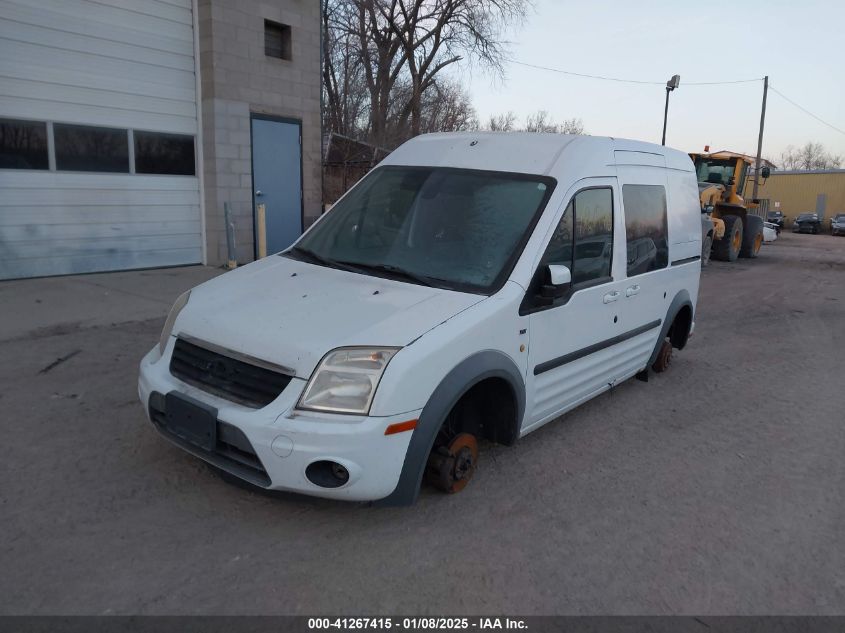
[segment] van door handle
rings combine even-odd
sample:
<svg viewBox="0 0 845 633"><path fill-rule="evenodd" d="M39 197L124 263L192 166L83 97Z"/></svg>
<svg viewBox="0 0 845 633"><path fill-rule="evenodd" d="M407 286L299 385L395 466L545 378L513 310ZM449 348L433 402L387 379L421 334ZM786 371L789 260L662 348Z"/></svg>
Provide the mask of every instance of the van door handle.
<svg viewBox="0 0 845 633"><path fill-rule="evenodd" d="M603 303L607 304L616 301L619 297L621 293L618 291L612 291L612 292L605 294L603 298Z"/></svg>
<svg viewBox="0 0 845 633"><path fill-rule="evenodd" d="M630 297L639 293L640 291L640 286L638 285L633 285L635 286L628 287L626 290L626 297Z"/></svg>

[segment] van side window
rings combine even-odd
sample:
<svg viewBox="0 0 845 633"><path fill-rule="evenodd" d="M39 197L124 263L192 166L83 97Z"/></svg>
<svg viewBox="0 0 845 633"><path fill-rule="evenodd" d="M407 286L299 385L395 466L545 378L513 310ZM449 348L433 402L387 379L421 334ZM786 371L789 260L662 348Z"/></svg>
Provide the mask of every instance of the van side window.
<svg viewBox="0 0 845 633"><path fill-rule="evenodd" d="M562 217L550 241L542 260L541 265L560 264L565 265L571 269L572 267L572 262L574 198L566 208Z"/></svg>
<svg viewBox="0 0 845 633"><path fill-rule="evenodd" d="M613 214L612 191L608 188L582 190L575 198L575 242L572 275L573 283L579 283L607 277L610 277L613 245Z"/></svg>
<svg viewBox="0 0 845 633"><path fill-rule="evenodd" d="M622 192L625 216L627 248L627 276L630 277L664 268L668 265L667 205L665 187L661 185L623 185Z"/></svg>
<svg viewBox="0 0 845 633"><path fill-rule="evenodd" d="M608 188L584 189L576 195L567 207L541 261L541 265L562 264L570 268L574 284L610 277L613 246L613 205L612 190Z"/></svg>

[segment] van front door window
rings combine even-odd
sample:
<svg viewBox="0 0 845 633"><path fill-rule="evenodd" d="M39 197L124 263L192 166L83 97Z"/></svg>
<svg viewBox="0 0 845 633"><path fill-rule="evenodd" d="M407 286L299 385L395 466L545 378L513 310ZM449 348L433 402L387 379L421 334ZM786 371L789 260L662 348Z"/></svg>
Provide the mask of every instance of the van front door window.
<svg viewBox="0 0 845 633"><path fill-rule="evenodd" d="M551 264L563 264L571 269L573 283L582 283L610 277L613 245L613 207L612 192L610 188L594 188L580 191L568 205L554 233L541 262L542 267Z"/></svg>

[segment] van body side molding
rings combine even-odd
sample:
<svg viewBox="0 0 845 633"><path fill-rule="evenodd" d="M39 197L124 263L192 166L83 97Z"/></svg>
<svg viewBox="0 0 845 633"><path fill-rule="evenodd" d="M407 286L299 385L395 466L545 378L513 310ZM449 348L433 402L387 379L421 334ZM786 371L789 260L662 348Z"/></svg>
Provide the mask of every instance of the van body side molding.
<svg viewBox="0 0 845 633"><path fill-rule="evenodd" d="M676 266L694 262L699 260L702 258L699 256L693 256L687 258L679 259L671 262L671 266Z"/></svg>
<svg viewBox="0 0 845 633"><path fill-rule="evenodd" d="M535 366L533 372L535 376L569 363L625 341L639 335L654 329L660 326L662 321L658 319L627 332L562 356L539 364Z"/></svg>

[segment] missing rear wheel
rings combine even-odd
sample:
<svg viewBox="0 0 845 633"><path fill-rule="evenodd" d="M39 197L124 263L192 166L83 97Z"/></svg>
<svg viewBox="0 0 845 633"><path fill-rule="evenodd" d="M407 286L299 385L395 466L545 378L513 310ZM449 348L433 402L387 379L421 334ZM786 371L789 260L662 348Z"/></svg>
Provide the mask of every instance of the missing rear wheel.
<svg viewBox="0 0 845 633"><path fill-rule="evenodd" d="M655 362L653 363L652 368L655 372L660 373L665 372L668 368L671 362L673 349L671 342L664 340Z"/></svg>

